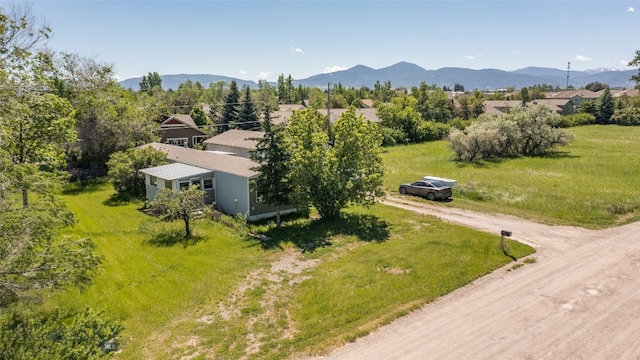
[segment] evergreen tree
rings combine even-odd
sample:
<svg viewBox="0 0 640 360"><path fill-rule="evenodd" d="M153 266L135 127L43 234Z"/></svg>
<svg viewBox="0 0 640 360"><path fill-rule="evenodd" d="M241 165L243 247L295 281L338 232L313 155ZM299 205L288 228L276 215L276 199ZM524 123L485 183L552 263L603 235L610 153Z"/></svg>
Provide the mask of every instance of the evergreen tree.
<svg viewBox="0 0 640 360"><path fill-rule="evenodd" d="M597 109L596 122L600 124L606 124L610 123L611 118L615 111L615 102L608 87L604 91L602 95L598 98L597 105Z"/></svg>
<svg viewBox="0 0 640 360"><path fill-rule="evenodd" d="M207 116L202 108L203 107L198 104L196 104L193 108L190 113L191 118L193 119L195 123L198 127L202 127L206 125L209 121Z"/></svg>
<svg viewBox="0 0 640 360"><path fill-rule="evenodd" d="M236 81L232 79L230 86L230 90L225 99L225 103L223 107L221 116L219 120L217 129L218 133L221 133L233 128L238 121L239 115L239 109L240 105L239 102L240 96Z"/></svg>
<svg viewBox="0 0 640 360"><path fill-rule="evenodd" d="M252 169L259 173L256 183L256 189L260 197L259 201L267 204L276 208L276 226L280 227L281 222L280 215L281 206L290 204L289 195L291 191L291 187L288 177L288 166L289 156L284 147L283 140L284 126L280 125L272 126L269 112L265 110L264 133L263 137L259 138L255 150L251 152L251 159L260 164Z"/></svg>
<svg viewBox="0 0 640 360"><path fill-rule="evenodd" d="M160 76L157 72L152 72L154 73L149 72L147 76L143 75L141 82L139 83L140 91L149 93L149 95L153 95L154 90L162 89L162 80Z"/></svg>
<svg viewBox="0 0 640 360"><path fill-rule="evenodd" d="M251 91L249 87L245 85L245 94L244 99L240 107L237 126L238 129L247 130L258 127L258 118L255 106L251 98Z"/></svg>

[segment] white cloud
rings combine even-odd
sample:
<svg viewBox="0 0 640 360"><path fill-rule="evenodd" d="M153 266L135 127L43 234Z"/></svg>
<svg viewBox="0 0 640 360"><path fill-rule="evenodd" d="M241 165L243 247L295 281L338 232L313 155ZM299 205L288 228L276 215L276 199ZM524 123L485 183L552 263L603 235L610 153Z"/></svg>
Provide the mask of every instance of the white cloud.
<svg viewBox="0 0 640 360"><path fill-rule="evenodd" d="M623 66L628 66L629 61L625 60L622 60L622 59L618 61L619 64Z"/></svg>
<svg viewBox="0 0 640 360"><path fill-rule="evenodd" d="M471 55L467 55L466 54L465 59L470 60L474 60L475 58L475 56Z"/></svg>
<svg viewBox="0 0 640 360"><path fill-rule="evenodd" d="M575 60L582 61L591 61L591 58L586 57L582 55L576 55Z"/></svg>
<svg viewBox="0 0 640 360"><path fill-rule="evenodd" d="M248 73L246 71L242 70L239 72L241 75L245 75Z"/></svg>
<svg viewBox="0 0 640 360"><path fill-rule="evenodd" d="M292 53L297 54L304 54L303 50L300 48L298 48L290 47Z"/></svg>
<svg viewBox="0 0 640 360"><path fill-rule="evenodd" d="M268 80L269 76L273 73L270 71L260 71L257 76L255 76L257 79L262 80Z"/></svg>
<svg viewBox="0 0 640 360"><path fill-rule="evenodd" d="M626 12L631 13L635 12L635 8L633 7L628 7Z"/></svg>
<svg viewBox="0 0 640 360"><path fill-rule="evenodd" d="M331 73L339 71L346 70L347 68L341 66L336 65L329 67L325 67L323 73Z"/></svg>

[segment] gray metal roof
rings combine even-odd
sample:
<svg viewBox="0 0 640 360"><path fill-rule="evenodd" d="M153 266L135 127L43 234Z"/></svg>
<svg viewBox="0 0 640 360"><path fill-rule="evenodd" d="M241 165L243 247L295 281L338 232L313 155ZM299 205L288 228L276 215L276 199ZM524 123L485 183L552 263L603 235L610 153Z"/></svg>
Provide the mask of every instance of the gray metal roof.
<svg viewBox="0 0 640 360"><path fill-rule="evenodd" d="M174 180L178 179L196 177L201 176L205 174L212 173L212 170L202 168L181 163L171 163L173 164L164 165L140 170L140 172L162 179L169 180Z"/></svg>

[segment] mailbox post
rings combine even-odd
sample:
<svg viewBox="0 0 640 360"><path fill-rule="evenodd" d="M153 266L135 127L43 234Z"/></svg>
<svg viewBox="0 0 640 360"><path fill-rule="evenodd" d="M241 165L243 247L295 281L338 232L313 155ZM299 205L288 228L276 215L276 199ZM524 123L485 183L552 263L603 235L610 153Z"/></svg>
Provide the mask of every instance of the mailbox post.
<svg viewBox="0 0 640 360"><path fill-rule="evenodd" d="M506 237L510 237L512 234L512 232L508 230L501 230L501 241L500 246L503 252L506 252L504 238L505 240L505 235Z"/></svg>

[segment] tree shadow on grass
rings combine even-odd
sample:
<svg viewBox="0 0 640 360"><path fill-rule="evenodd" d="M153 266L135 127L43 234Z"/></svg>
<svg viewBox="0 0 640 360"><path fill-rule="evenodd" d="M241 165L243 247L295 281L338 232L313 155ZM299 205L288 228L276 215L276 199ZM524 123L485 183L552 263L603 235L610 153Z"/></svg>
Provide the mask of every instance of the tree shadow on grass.
<svg viewBox="0 0 640 360"><path fill-rule="evenodd" d="M142 201L138 198L129 196L117 193L114 193L107 199L103 201L103 205L113 207L115 207L127 205L133 202L135 202L134 203Z"/></svg>
<svg viewBox="0 0 640 360"><path fill-rule="evenodd" d="M191 235L190 237L185 237L185 232L175 229L177 230L171 230L165 231L152 235L152 237L146 240L145 243L157 247L172 247L176 245L180 245L184 248L195 245L205 239L204 237L195 235Z"/></svg>
<svg viewBox="0 0 640 360"><path fill-rule="evenodd" d="M283 243L289 243L293 244L303 252L312 252L321 247L330 246L332 237L341 236L355 236L359 241L374 242L384 242L390 237L389 224L374 216L365 214L342 214L339 218L331 219L323 219L300 221L284 224L279 228L272 228L265 232L263 237L251 238L253 241L257 241L263 249L281 248Z"/></svg>
<svg viewBox="0 0 640 360"><path fill-rule="evenodd" d="M104 185L109 181L105 179L93 179L91 180L85 180L81 181L71 182L65 185L62 191L62 195L78 195L86 193L94 192L102 190Z"/></svg>

